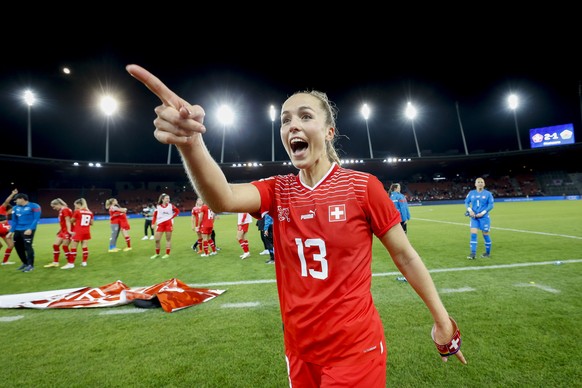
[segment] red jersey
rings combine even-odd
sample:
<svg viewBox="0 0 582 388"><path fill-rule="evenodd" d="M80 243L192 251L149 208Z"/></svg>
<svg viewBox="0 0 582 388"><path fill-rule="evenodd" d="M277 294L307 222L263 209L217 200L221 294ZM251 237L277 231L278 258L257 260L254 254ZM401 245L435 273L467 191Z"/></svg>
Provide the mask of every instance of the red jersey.
<svg viewBox="0 0 582 388"><path fill-rule="evenodd" d="M9 222L8 221L8 212L5 205L0 205L0 237L4 237L10 232L11 226Z"/></svg>
<svg viewBox="0 0 582 388"><path fill-rule="evenodd" d="M0 205L0 222L7 222L8 220L8 212L5 205Z"/></svg>
<svg viewBox="0 0 582 388"><path fill-rule="evenodd" d="M201 209L202 208L198 206L194 206L192 209L191 213L196 227L200 226L200 221L199 216Z"/></svg>
<svg viewBox="0 0 582 388"><path fill-rule="evenodd" d="M251 182L258 188L261 198L260 214L252 214L257 218L266 211L273 217L274 252L278 292L283 324L286 351L306 361L322 365L357 365L379 356L384 338L383 324L373 302L371 291L371 269L373 236L381 237L391 228L400 223L400 215L380 181L373 175L339 167L335 163L326 176L313 188L303 185L298 175L282 175Z"/></svg>
<svg viewBox="0 0 582 388"><path fill-rule="evenodd" d="M119 224L121 229L129 230L131 228L130 227L126 213L121 211L119 207L114 205L109 208L110 219L110 223L113 224Z"/></svg>
<svg viewBox="0 0 582 388"><path fill-rule="evenodd" d="M249 224L253 222L252 217L249 213L238 213L237 218L237 225L240 225Z"/></svg>
<svg viewBox="0 0 582 388"><path fill-rule="evenodd" d="M71 218L73 214L73 212L70 208L66 207L61 207L60 211L59 209L58 219L60 227L60 233L64 233L68 234L69 230L66 222L66 218Z"/></svg>
<svg viewBox="0 0 582 388"><path fill-rule="evenodd" d="M93 212L88 209L76 209L74 212L72 217L73 221L73 229L74 233L72 239L75 241L82 241L91 239L91 233L90 233L92 222L94 218Z"/></svg>
<svg viewBox="0 0 582 388"><path fill-rule="evenodd" d="M168 222L173 224L173 219L179 215L180 211L174 204L169 203L166 205L162 204L158 204L155 211L153 215L152 224L157 225L163 224L164 222Z"/></svg>
<svg viewBox="0 0 582 388"><path fill-rule="evenodd" d="M214 225L214 212L205 204L200 207L200 213L199 217L200 221L200 225L198 225L202 228L208 228L212 229Z"/></svg>

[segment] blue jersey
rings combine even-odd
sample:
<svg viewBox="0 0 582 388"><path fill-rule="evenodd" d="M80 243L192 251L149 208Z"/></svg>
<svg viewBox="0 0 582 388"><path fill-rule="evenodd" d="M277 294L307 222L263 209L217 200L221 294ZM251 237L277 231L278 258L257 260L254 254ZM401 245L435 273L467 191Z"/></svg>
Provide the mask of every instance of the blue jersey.
<svg viewBox="0 0 582 388"><path fill-rule="evenodd" d="M475 189L470 191L467 196L465 200L465 208L471 208L475 214L485 211L484 215L488 215L494 206L494 199L492 194L488 190L484 190L480 192Z"/></svg>
<svg viewBox="0 0 582 388"><path fill-rule="evenodd" d="M273 224L273 220L271 216L267 213L264 216L264 231L268 231L269 229Z"/></svg>
<svg viewBox="0 0 582 388"><path fill-rule="evenodd" d="M404 222L410 220L411 217L407 201L405 196L399 192L393 190L390 194L390 198L393 202L396 208L399 212L401 216L401 221Z"/></svg>
<svg viewBox="0 0 582 388"><path fill-rule="evenodd" d="M24 231L29 229L36 230L38 222L41 216L41 207L37 203L29 202L25 205L16 205L13 207L12 220L12 231Z"/></svg>

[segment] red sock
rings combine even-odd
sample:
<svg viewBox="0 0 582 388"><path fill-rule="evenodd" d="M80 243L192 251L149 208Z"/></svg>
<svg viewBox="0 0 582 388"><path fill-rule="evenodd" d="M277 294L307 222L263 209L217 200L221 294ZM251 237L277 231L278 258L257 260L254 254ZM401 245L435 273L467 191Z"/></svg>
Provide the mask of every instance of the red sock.
<svg viewBox="0 0 582 388"><path fill-rule="evenodd" d="M64 252L66 260L68 261L70 253L70 249L69 246L63 245L62 248Z"/></svg>
<svg viewBox="0 0 582 388"><path fill-rule="evenodd" d="M59 261L60 250L60 246L56 244L53 244L53 262L54 262L58 263Z"/></svg>
<svg viewBox="0 0 582 388"><path fill-rule="evenodd" d="M3 261L5 264L8 261L13 248L6 248Z"/></svg>
<svg viewBox="0 0 582 388"><path fill-rule="evenodd" d="M82 253L83 257L82 260L83 262L87 262L88 256L89 254L88 247L83 247L82 249Z"/></svg>
<svg viewBox="0 0 582 388"><path fill-rule="evenodd" d="M75 260L76 260L77 252L77 248L72 248L70 251L68 258L68 263L73 264L74 264Z"/></svg>

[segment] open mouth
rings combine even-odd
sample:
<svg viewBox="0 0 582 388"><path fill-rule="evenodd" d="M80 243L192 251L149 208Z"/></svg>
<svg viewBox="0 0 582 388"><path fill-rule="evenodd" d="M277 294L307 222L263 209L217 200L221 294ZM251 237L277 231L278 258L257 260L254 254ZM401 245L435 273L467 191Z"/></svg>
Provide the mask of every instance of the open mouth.
<svg viewBox="0 0 582 388"><path fill-rule="evenodd" d="M290 145L291 151L294 153L307 149L308 145L308 143L299 138L295 138L291 140Z"/></svg>

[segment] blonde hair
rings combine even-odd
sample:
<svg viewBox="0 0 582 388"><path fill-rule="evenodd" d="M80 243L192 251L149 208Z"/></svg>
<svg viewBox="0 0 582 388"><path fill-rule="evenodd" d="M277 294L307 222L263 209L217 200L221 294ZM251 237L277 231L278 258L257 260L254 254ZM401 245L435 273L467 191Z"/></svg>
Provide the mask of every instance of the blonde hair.
<svg viewBox="0 0 582 388"><path fill-rule="evenodd" d="M335 104L330 101L326 93L315 90L305 91L295 92L292 96L299 94L306 94L314 97L319 100L321 109L325 112L326 116L325 124L336 129L335 130L334 137L330 140L326 140L326 151L329 161L333 163L334 162L339 165L341 164L335 145L338 137L338 130L336 124L336 119L338 110Z"/></svg>
<svg viewBox="0 0 582 388"><path fill-rule="evenodd" d="M108 209L112 206L115 201L116 203L116 198L110 198L106 200L105 204L105 208Z"/></svg>
<svg viewBox="0 0 582 388"><path fill-rule="evenodd" d="M84 198L80 198L76 200L75 199L74 204L79 206L82 209L87 209L88 211L88 206L86 200Z"/></svg>
<svg viewBox="0 0 582 388"><path fill-rule="evenodd" d="M51 206L59 205L63 207L68 207L68 205L60 198L55 198L57 199L53 199L50 203Z"/></svg>

